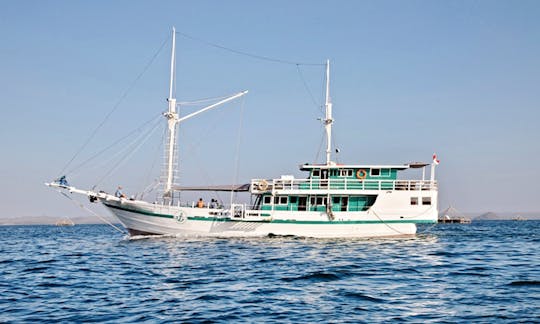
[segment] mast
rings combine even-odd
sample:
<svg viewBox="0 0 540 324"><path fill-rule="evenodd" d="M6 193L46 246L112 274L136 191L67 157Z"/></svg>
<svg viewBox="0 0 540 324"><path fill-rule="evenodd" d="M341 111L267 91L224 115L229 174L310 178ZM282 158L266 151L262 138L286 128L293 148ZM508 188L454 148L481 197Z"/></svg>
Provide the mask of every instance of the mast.
<svg viewBox="0 0 540 324"><path fill-rule="evenodd" d="M167 141L165 144L165 168L162 176L163 186L163 202L166 204L172 202L175 183L175 174L177 167L177 149L176 145L178 128L179 123L206 111L213 109L223 104L240 97L246 94L249 91L243 91L228 97L214 104L210 105L195 112L180 118L177 111L175 94L172 92L175 85L175 38L176 34L174 26L172 32L172 46L171 51L170 80L169 95L167 99L168 103L168 111L163 114L167 120L168 126L168 134Z"/></svg>
<svg viewBox="0 0 540 324"><path fill-rule="evenodd" d="M326 113L324 122L325 126L327 143L326 154L326 164L329 165L331 164L331 147L332 125L333 121L332 114L332 104L330 101L330 63L328 59L326 62L326 86L325 107Z"/></svg>
<svg viewBox="0 0 540 324"><path fill-rule="evenodd" d="M166 160L166 179L163 196L165 197L172 198L171 190L173 185L175 157L176 157L176 135L178 115L176 109L176 100L173 96L173 92L175 71L175 29L173 26L172 33L172 45L171 54L170 77L170 84L168 102L168 111L164 114L167 119L168 125L168 140L165 148Z"/></svg>

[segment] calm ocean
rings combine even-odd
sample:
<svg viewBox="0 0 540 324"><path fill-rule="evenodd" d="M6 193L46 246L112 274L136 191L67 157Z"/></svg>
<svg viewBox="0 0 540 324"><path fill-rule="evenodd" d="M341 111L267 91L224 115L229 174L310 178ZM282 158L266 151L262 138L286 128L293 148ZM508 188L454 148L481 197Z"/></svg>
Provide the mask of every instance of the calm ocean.
<svg viewBox="0 0 540 324"><path fill-rule="evenodd" d="M390 321L421 322L540 322L540 221L492 221L461 225L420 226L417 237L403 239L331 240L279 237L252 239L189 239L166 237L129 240L105 225L85 225L70 227L42 226L0 226L0 322L60 321L65 322L314 322L386 322Z"/></svg>

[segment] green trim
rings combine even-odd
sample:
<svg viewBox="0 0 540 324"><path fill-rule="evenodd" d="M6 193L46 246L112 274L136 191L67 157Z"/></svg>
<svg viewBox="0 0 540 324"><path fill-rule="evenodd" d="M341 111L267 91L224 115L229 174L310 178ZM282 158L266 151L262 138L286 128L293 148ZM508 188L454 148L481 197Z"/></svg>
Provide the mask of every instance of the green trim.
<svg viewBox="0 0 540 324"><path fill-rule="evenodd" d="M131 212L135 212L146 215L150 216L166 218L174 218L174 216L173 215L163 214L154 213L145 211L138 209L130 209L123 207L115 206L104 203L105 205L106 206L110 208L122 210Z"/></svg>
<svg viewBox="0 0 540 324"><path fill-rule="evenodd" d="M402 223L437 223L437 221L425 220L390 220L386 221L378 220L372 220L350 221L309 221L287 220L272 220L271 223L284 223L307 224L327 224L331 225L350 224L371 224Z"/></svg>
<svg viewBox="0 0 540 324"><path fill-rule="evenodd" d="M225 222L229 222L236 221L229 218L212 217L198 216L188 216L187 218L188 220L201 221L216 221Z"/></svg>

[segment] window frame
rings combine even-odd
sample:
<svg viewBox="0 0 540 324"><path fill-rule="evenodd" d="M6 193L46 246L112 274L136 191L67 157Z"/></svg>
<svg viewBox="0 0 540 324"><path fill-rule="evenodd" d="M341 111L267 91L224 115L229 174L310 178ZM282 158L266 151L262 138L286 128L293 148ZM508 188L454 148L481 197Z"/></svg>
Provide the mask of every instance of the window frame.
<svg viewBox="0 0 540 324"><path fill-rule="evenodd" d="M353 175L353 170L351 169L340 169L339 172L340 170L339 176L342 177L352 177Z"/></svg>
<svg viewBox="0 0 540 324"><path fill-rule="evenodd" d="M288 203L288 196L274 196L274 205L287 205Z"/></svg>
<svg viewBox="0 0 540 324"><path fill-rule="evenodd" d="M310 199L310 205L313 206L325 206L327 202L327 197L325 196L311 196Z"/></svg>
<svg viewBox="0 0 540 324"><path fill-rule="evenodd" d="M371 168L370 171L370 177L380 177L381 175L381 168ZM374 175L376 174L373 174L373 171L376 170L378 170L378 174Z"/></svg>

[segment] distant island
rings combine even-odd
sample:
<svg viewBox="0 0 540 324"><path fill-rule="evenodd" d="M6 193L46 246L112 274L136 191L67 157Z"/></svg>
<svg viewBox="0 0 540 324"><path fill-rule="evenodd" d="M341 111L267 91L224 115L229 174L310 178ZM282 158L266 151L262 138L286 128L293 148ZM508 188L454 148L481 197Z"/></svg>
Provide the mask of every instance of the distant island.
<svg viewBox="0 0 540 324"><path fill-rule="evenodd" d="M474 220L505 220L510 219L512 218L508 218L502 215L499 215L493 212L487 212L475 217L474 216Z"/></svg>
<svg viewBox="0 0 540 324"><path fill-rule="evenodd" d="M464 213L458 212L455 208L449 207L449 208L441 212L439 216L439 221L443 218L465 219L475 221L493 221L512 220L516 221L535 220L540 220L540 212L505 212L497 213L490 211L491 212L478 213L470 212Z"/></svg>
<svg viewBox="0 0 540 324"><path fill-rule="evenodd" d="M511 213L503 213L487 212L472 218L473 221L492 220L540 220L540 213L523 212L521 213L517 212Z"/></svg>

